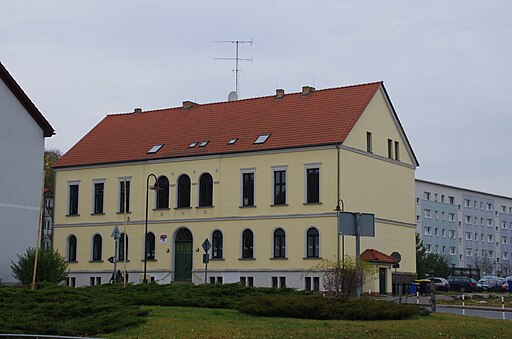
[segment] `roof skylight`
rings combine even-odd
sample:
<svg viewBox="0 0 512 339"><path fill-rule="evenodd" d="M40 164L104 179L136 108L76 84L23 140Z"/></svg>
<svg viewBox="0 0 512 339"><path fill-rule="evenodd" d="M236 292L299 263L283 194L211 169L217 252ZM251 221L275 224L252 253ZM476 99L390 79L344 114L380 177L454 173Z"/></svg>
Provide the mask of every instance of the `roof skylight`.
<svg viewBox="0 0 512 339"><path fill-rule="evenodd" d="M236 137L234 138L232 138L228 143L228 145L232 145L239 139Z"/></svg>
<svg viewBox="0 0 512 339"><path fill-rule="evenodd" d="M199 143L197 142L193 142L187 147L189 148L193 148Z"/></svg>
<svg viewBox="0 0 512 339"><path fill-rule="evenodd" d="M209 140L205 141L204 141L200 143L199 147L205 147L209 142Z"/></svg>
<svg viewBox="0 0 512 339"><path fill-rule="evenodd" d="M265 143L270 136L270 134L263 134L259 136L254 142L254 144L261 144Z"/></svg>
<svg viewBox="0 0 512 339"><path fill-rule="evenodd" d="M164 145L165 144L156 144L158 145L154 145L150 150L149 149L147 153L149 154L153 154L158 152Z"/></svg>

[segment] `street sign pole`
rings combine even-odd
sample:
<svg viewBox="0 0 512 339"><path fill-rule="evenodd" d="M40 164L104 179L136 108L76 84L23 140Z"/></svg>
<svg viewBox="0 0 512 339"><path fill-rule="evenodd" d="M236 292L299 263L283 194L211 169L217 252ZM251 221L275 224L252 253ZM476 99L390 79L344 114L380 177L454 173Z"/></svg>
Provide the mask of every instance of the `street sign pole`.
<svg viewBox="0 0 512 339"><path fill-rule="evenodd" d="M208 239L206 238L202 244L203 249L205 253L203 256L203 263L205 263L205 273L204 284L207 284L207 269L209 260L209 256L208 253L211 247L211 245Z"/></svg>
<svg viewBox="0 0 512 339"><path fill-rule="evenodd" d="M355 228L356 232L356 299L359 299L361 294L361 290L360 263L360 220L361 214L356 212L355 216L356 222Z"/></svg>
<svg viewBox="0 0 512 339"><path fill-rule="evenodd" d="M116 273L117 267L117 263L118 245L120 234L119 229L117 225L115 225L115 227L111 235L112 238L113 236L115 243L115 251L113 259L114 268L113 277L114 277L113 282L115 282Z"/></svg>

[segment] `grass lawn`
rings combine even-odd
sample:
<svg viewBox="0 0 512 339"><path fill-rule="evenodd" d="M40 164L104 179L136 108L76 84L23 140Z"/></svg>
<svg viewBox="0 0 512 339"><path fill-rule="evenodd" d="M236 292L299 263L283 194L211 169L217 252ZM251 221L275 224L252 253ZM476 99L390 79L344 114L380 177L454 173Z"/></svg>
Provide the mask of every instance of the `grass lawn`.
<svg viewBox="0 0 512 339"><path fill-rule="evenodd" d="M134 327L102 336L108 338L242 338L266 338L270 337L303 338L461 338L512 338L512 322L505 321L436 313L425 317L418 317L412 320L390 321L369 321L307 320L287 318L274 318L250 316L228 309L215 309L180 307L151 306L143 308L150 311L150 315L146 323L138 327Z"/></svg>

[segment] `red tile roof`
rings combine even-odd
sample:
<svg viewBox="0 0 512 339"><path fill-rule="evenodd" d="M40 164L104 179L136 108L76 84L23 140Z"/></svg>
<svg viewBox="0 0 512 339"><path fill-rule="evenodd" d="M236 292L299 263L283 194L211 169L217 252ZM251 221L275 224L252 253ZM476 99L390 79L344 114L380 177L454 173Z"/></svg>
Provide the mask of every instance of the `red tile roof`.
<svg viewBox="0 0 512 339"><path fill-rule="evenodd" d="M360 256L361 260L363 260L371 262L375 262L386 263L395 264L396 260L392 257L386 254L374 249L366 249Z"/></svg>
<svg viewBox="0 0 512 339"><path fill-rule="evenodd" d="M50 137L55 134L54 129L42 114L37 108L11 75L4 66L0 62L0 78L5 84L13 94L44 132L44 137Z"/></svg>
<svg viewBox="0 0 512 339"><path fill-rule="evenodd" d="M305 97L300 93L287 94L279 100L272 96L208 104L197 104L188 109L176 108L125 114L108 115L63 156L54 166L63 167L110 163L211 154L278 149L339 143L343 142L379 88L383 86L382 82L314 91ZM253 144L260 134L272 134L264 144ZM147 154L148 150L158 144L165 144L156 154ZM206 147L187 147L193 142L209 141ZM232 138L239 138L232 146L227 144Z"/></svg>

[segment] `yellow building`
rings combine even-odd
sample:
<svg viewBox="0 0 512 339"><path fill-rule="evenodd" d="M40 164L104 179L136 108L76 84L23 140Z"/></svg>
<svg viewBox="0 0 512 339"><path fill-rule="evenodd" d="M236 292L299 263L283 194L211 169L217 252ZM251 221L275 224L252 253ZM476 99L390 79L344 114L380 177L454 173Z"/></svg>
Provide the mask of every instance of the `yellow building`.
<svg viewBox="0 0 512 339"><path fill-rule="evenodd" d="M322 289L319 273L305 273L323 258L334 259L342 247L346 254L355 255L354 237L346 236L338 246L336 207L340 198L346 211L371 213L375 215L375 237L362 237L361 250L374 249L388 255L397 250L402 256L399 273L415 273L415 169L418 163L382 83L376 83L321 90L306 86L298 93L287 94L278 89L275 96L201 105L186 100L182 107L144 112L139 109L127 114L108 115L56 163L55 248L66 256L70 270L70 284L76 286L109 282L114 267L107 259L115 254L114 240L111 235L116 224L128 237L119 244L117 266L120 270L126 265L130 282L141 282L146 265L147 279L161 283L183 280L198 284L206 282L202 243L208 238L210 244L207 282L239 282L249 285ZM381 278L367 284L366 289L391 292L391 264L382 263Z"/></svg>

